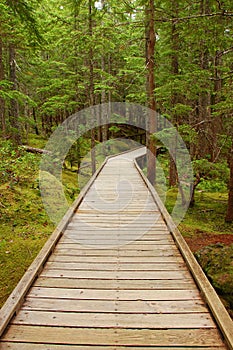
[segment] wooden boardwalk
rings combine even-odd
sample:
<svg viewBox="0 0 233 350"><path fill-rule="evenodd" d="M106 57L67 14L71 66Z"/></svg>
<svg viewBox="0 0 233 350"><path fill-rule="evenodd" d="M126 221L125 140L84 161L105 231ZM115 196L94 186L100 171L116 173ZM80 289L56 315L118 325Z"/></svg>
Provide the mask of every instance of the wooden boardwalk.
<svg viewBox="0 0 233 350"><path fill-rule="evenodd" d="M110 158L86 188L64 219L3 308L0 314L2 335L0 345L0 350L67 350L180 349L232 349L233 326L230 318L187 247L153 190L134 163L133 159L145 150L140 150Z"/></svg>

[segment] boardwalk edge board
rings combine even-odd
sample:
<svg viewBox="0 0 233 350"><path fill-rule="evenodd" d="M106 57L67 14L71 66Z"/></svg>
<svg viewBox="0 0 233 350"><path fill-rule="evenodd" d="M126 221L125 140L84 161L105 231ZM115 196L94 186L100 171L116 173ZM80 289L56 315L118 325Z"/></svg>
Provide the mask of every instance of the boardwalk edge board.
<svg viewBox="0 0 233 350"><path fill-rule="evenodd" d="M233 350L233 322L229 314L205 274L195 258L188 245L175 224L172 220L170 215L164 205L156 191L144 174L138 164L138 160L142 157L136 158L134 162L135 166L153 197L160 210L161 214L177 245L181 253L191 272L196 283L216 322L219 327L226 342L230 350Z"/></svg>

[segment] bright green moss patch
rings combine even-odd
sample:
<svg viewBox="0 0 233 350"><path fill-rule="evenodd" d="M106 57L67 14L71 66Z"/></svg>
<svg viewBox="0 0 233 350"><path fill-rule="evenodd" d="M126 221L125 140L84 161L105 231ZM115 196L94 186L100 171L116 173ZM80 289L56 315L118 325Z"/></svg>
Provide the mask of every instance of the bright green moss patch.
<svg viewBox="0 0 233 350"><path fill-rule="evenodd" d="M233 253L233 244L228 246L220 243L204 247L195 254L197 259L214 287L217 291L219 295L223 298L225 304L230 310L231 315L233 316Z"/></svg>
<svg viewBox="0 0 233 350"><path fill-rule="evenodd" d="M44 208L39 187L39 167L41 156L36 154L31 154L20 148L14 148L10 142L0 140L0 242L0 306L2 306L29 266L41 249L54 229L54 225L50 220ZM75 182L75 174L67 172L64 176L64 191L71 203L74 197L79 191ZM49 173L46 179L49 191L51 179ZM43 145L38 143L31 145L39 147ZM57 185L61 187L61 185L58 181Z"/></svg>
<svg viewBox="0 0 233 350"><path fill-rule="evenodd" d="M48 235L52 232L54 227L47 217L40 198L38 190L32 187L36 184L32 179L30 183L28 180L27 184L16 185L12 188L8 188L8 185L1 186L0 230L0 266L1 270L0 279L0 304L1 306L36 256L48 238Z"/></svg>
<svg viewBox="0 0 233 350"><path fill-rule="evenodd" d="M228 194L226 193L207 192L203 191L197 191L195 197L196 200L193 208L189 208L184 218L180 224L179 227L184 236L190 237L195 234L199 232L205 232L213 234L233 234L233 224L225 223L225 217L226 213L227 203ZM168 190L165 204L168 211L171 213L175 203L177 194L177 189L173 188Z"/></svg>

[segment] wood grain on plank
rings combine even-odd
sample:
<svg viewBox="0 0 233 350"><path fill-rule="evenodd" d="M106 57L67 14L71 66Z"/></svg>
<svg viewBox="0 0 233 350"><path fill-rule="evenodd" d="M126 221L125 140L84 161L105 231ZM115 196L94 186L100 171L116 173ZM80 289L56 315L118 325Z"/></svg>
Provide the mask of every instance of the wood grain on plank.
<svg viewBox="0 0 233 350"><path fill-rule="evenodd" d="M208 310L202 300L191 300L159 301L149 301L139 300L135 301L107 300L79 300L38 298L32 298L28 297L21 308L24 310L32 310L70 312L92 312L115 313L147 313L152 314L171 313L175 314L180 313L207 313Z"/></svg>
<svg viewBox="0 0 233 350"><path fill-rule="evenodd" d="M140 296L140 290L191 290L196 289L196 285L194 283L192 279L186 280L122 280L116 280L86 279L54 278L50 278L40 277L35 281L34 286L36 287L63 288L72 289L76 288L97 290L95 289L106 290L137 290Z"/></svg>
<svg viewBox="0 0 233 350"><path fill-rule="evenodd" d="M97 346L88 346L60 345L45 344L23 343L13 343L5 342L0 344L0 349L3 350L171 350L173 347L157 347L152 346L148 347L134 346L135 347L121 346L116 346L118 345L110 346L103 346L105 345ZM226 347L220 346L215 346L211 347L199 347L195 350L226 350ZM175 347L174 350L193 350L193 347L188 347Z"/></svg>
<svg viewBox="0 0 233 350"><path fill-rule="evenodd" d="M117 264L115 263L124 264L135 264L133 265L142 264L149 264L151 265L159 263L178 264L183 263L183 258L180 256L174 255L176 256L165 256L145 257L139 256L135 257L113 256L97 256L99 257L91 256L92 257L86 256L70 256L58 254L52 254L48 261L53 262L61 262L84 263L96 263Z"/></svg>
<svg viewBox="0 0 233 350"><path fill-rule="evenodd" d="M56 277L92 279L90 278L101 279L127 279L129 280L140 279L144 280L148 279L169 280L175 279L176 280L180 279L191 278L189 272L184 270L170 271L111 271L102 271L84 270L86 271L80 270L60 270L50 269L45 267L41 274L42 277Z"/></svg>
<svg viewBox="0 0 233 350"><path fill-rule="evenodd" d="M102 313L62 312L57 311L53 312L28 310L21 310L13 320L11 324L24 325L49 326L74 327L101 328L111 328L118 327L122 328L151 329L170 329L179 328L183 329L208 328L216 328L216 327L210 315L206 313L176 314L151 314L145 313L141 314L115 313Z"/></svg>
<svg viewBox="0 0 233 350"><path fill-rule="evenodd" d="M88 345L92 344L97 345L111 345L152 346L162 346L166 347L185 346L223 346L222 340L216 329L191 329L187 330L179 329L168 329L151 330L147 329L143 330L121 329L105 329L79 328L47 327L38 326L38 327L19 325L12 325L3 337L3 341L26 342L41 343L41 342L53 344Z"/></svg>
<svg viewBox="0 0 233 350"><path fill-rule="evenodd" d="M81 289L53 288L33 287L28 295L31 297L35 297L69 299L77 299L108 300L187 300L200 299L200 293L196 290L140 290L140 294L137 290L115 290Z"/></svg>
<svg viewBox="0 0 233 350"><path fill-rule="evenodd" d="M106 249L106 247L102 247L105 249L90 249L82 250L64 249L60 249L58 246L57 248L54 252L54 254L60 255L77 256L91 256L93 257L104 256L130 257L155 257L162 256L166 257L169 256L173 257L176 256L180 257L180 253L175 249L171 249L149 250L145 250L135 249L129 250L119 249L121 250L113 249Z"/></svg>
<svg viewBox="0 0 233 350"><path fill-rule="evenodd" d="M70 262L53 262L49 261L51 262L47 262L46 266L48 269L65 270L72 270L103 271L167 271L186 270L186 265L183 263L176 264L172 263L156 263L152 264L144 263L105 263L84 263L80 262L76 263Z"/></svg>

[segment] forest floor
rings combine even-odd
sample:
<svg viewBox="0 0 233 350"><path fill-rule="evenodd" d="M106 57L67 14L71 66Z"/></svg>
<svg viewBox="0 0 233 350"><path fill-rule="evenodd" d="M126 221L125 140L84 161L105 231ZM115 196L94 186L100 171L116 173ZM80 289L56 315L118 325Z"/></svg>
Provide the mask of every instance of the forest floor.
<svg viewBox="0 0 233 350"><path fill-rule="evenodd" d="M195 235L194 235L190 238L191 237L186 237L185 239L193 253L195 253L201 249L207 246L221 243L225 245L229 245L233 244L233 234L220 234L222 235L208 233L197 230Z"/></svg>

